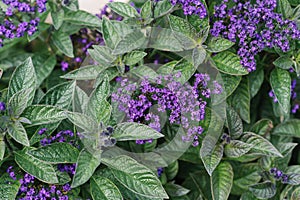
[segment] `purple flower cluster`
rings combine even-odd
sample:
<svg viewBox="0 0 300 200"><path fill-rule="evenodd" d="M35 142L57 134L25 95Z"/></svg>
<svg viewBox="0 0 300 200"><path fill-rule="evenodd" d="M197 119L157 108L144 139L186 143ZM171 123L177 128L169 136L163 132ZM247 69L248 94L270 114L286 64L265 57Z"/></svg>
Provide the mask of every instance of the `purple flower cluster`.
<svg viewBox="0 0 300 200"><path fill-rule="evenodd" d="M0 47L2 47L4 39L10 39L23 37L26 33L29 35L33 35L37 31L37 27L39 22L39 18L36 18L35 15L36 12L42 13L46 11L46 0L37 0L34 2L28 3L17 0L2 0L3 3L7 5L7 9L5 13L5 17L1 20L0 29ZM24 21L23 18L27 18Z"/></svg>
<svg viewBox="0 0 300 200"><path fill-rule="evenodd" d="M199 144L198 137L203 131L202 127L197 123L205 118L205 109L207 104L206 99L210 97L211 94L218 94L222 92L220 85L216 82L214 82L214 88L212 92L208 87L208 81L210 81L210 77L206 74L195 74L195 81L193 86L186 84L182 85L179 81L175 81L174 76L179 79L180 74L173 75L161 76L156 78L154 82L151 82L146 78L142 80L139 86L136 84L130 83L128 79L121 80L120 85L116 92L112 94L112 101L118 103L118 109L126 113L127 118L128 121L146 124L157 131L161 131L160 116L154 113L161 112L168 112L168 120L170 124L181 124L184 129L187 130L187 135L182 138L185 141L193 141L193 146L197 146ZM151 142L151 137L150 140L144 141L135 141L139 144L142 144L146 142ZM154 110L154 105L158 105L155 109L158 112L153 112Z"/></svg>
<svg viewBox="0 0 300 200"><path fill-rule="evenodd" d="M288 175L283 173L283 172L279 170L276 168L271 168L270 170L270 174L273 175L274 178L278 180L281 180L282 183L287 183L288 181Z"/></svg>
<svg viewBox="0 0 300 200"><path fill-rule="evenodd" d="M6 109L6 104L4 102L0 102L0 111L5 111Z"/></svg>
<svg viewBox="0 0 300 200"><path fill-rule="evenodd" d="M226 142L226 144L230 144L231 140L230 135L224 133L221 137L221 141L222 140Z"/></svg>
<svg viewBox="0 0 300 200"><path fill-rule="evenodd" d="M161 176L164 170L164 168L160 167L157 169L157 173L158 177L162 177Z"/></svg>
<svg viewBox="0 0 300 200"><path fill-rule="evenodd" d="M65 184L61 186L57 185L50 185L42 183L33 176L27 173L25 173L25 175L19 181L21 185L17 194L17 199L22 200L45 200L49 199L54 200L68 200L69 198L67 194L71 189L70 184ZM11 165L7 170L7 172L12 179L16 181L15 171L14 173L13 168Z"/></svg>
<svg viewBox="0 0 300 200"><path fill-rule="evenodd" d="M206 18L207 14L206 8L204 4L201 0L170 0L170 1L172 5L181 4L185 15L194 15L192 14L198 15L200 19Z"/></svg>
<svg viewBox="0 0 300 200"><path fill-rule="evenodd" d="M291 100L294 101L296 100L297 94L295 88L296 88L297 80L298 79L293 79L291 85ZM294 105L292 107L291 112L295 114L299 109L300 107L299 103L294 103ZM269 93L269 95L272 99L273 98L274 103L277 103L278 101L278 99L277 99L273 90L272 89Z"/></svg>
<svg viewBox="0 0 300 200"><path fill-rule="evenodd" d="M59 131L56 135L48 137L46 137L40 141L40 144L43 146L45 146L55 142L68 142L73 145L76 143L76 138L74 138L75 134L71 131L70 130L67 130L63 131ZM38 131L38 134L42 135L43 134L48 130L46 128L42 128L42 129Z"/></svg>
<svg viewBox="0 0 300 200"><path fill-rule="evenodd" d="M284 19L281 14L275 13L274 9L276 8L276 0L270 0L266 1L262 0L258 0L253 4L248 1L244 2L240 0L233 0L235 6L231 7L227 6L228 0L223 0L223 3L215 7L214 21L215 21L211 30L211 34L215 37L221 36L233 42L237 42L239 49L238 54L241 58L241 64L250 72L256 69L255 55L257 54L266 48L274 48L272 47L280 48L283 52L287 52L290 48L290 44L289 39L300 39L300 31L297 27L296 22L290 20Z"/></svg>

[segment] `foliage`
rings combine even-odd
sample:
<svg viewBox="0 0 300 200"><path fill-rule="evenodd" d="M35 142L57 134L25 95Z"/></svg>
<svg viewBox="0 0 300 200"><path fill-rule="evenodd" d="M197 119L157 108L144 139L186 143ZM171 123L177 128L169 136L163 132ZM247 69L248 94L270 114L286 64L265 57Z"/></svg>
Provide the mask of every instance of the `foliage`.
<svg viewBox="0 0 300 200"><path fill-rule="evenodd" d="M14 1L2 0L0 4L0 142L0 199L105 199L109 200L126 199L184 199L188 200L203 199L211 200L242 199L300 199L300 157L298 144L300 136L299 92L300 58L300 2L296 0L244 1L239 5L238 1L200 0L133 0L129 3L109 2L97 16L79 9L77 0L58 0ZM51 16L51 24L46 16Z"/></svg>

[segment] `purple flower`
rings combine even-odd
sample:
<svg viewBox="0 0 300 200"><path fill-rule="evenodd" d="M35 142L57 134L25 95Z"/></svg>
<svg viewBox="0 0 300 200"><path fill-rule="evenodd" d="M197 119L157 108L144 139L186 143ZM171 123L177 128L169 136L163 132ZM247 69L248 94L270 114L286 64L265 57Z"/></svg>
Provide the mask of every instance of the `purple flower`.
<svg viewBox="0 0 300 200"><path fill-rule="evenodd" d="M68 69L69 65L66 61L62 61L61 63L61 67L62 71L66 71Z"/></svg>
<svg viewBox="0 0 300 200"><path fill-rule="evenodd" d="M199 16L200 19L202 19L206 17L207 16L207 12L205 6L201 1L202 0L170 0L171 4L174 5L178 4L182 5L182 9L183 9L185 15L190 15L194 14Z"/></svg>
<svg viewBox="0 0 300 200"><path fill-rule="evenodd" d="M6 104L4 102L0 102L0 111L5 111L6 109Z"/></svg>

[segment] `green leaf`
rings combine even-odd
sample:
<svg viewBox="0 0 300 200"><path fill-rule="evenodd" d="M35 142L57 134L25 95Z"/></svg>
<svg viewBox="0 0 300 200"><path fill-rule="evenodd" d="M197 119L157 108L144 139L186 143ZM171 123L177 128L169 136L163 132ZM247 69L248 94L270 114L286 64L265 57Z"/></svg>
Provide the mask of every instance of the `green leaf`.
<svg viewBox="0 0 300 200"><path fill-rule="evenodd" d="M36 84L36 76L33 64L31 58L28 58L20 65L16 68L12 75L10 79L7 96L8 100L15 94L22 89L35 88ZM33 99L34 93L32 93L29 99L31 99L27 102L31 102L29 104L31 103Z"/></svg>
<svg viewBox="0 0 300 200"><path fill-rule="evenodd" d="M0 199L3 200L11 200L16 199L17 193L18 195L19 188L21 185L19 181L20 180L14 180L9 177L8 172L6 175L5 173L1 176L0 181Z"/></svg>
<svg viewBox="0 0 300 200"><path fill-rule="evenodd" d="M37 27L37 30L34 34L30 35L27 34L27 38L30 43L32 41L39 37L39 35L40 35L50 27L50 24L42 22L40 22Z"/></svg>
<svg viewBox="0 0 300 200"><path fill-rule="evenodd" d="M154 14L154 18L159 18L165 15L170 12L173 8L173 7L169 0L162 0L158 2L157 2L153 12Z"/></svg>
<svg viewBox="0 0 300 200"><path fill-rule="evenodd" d="M88 52L95 61L101 66L105 66L104 68L111 66L111 64L116 58L116 57L112 55L112 50L106 46L98 46L94 45L93 48L94 49L89 49ZM94 75L96 75L95 73Z"/></svg>
<svg viewBox="0 0 300 200"><path fill-rule="evenodd" d="M288 184L293 185L298 185L299 187L300 183L300 174L291 173L293 174L288 174Z"/></svg>
<svg viewBox="0 0 300 200"><path fill-rule="evenodd" d="M239 86L235 91L232 96L232 105L233 107L244 121L248 123L250 123L250 101L251 99L250 94L249 81L248 77L244 77L239 85Z"/></svg>
<svg viewBox="0 0 300 200"><path fill-rule="evenodd" d="M30 150L26 153L40 160L41 161L52 164L65 163L76 163L79 153L78 149L67 143L54 143L49 145L38 148L33 150Z"/></svg>
<svg viewBox="0 0 300 200"><path fill-rule="evenodd" d="M282 69L276 68L271 72L271 74L270 81L272 89L273 89L275 96L278 100L278 102L283 111L283 112L288 114L290 112L290 108L291 88L291 78L288 72Z"/></svg>
<svg viewBox="0 0 300 200"><path fill-rule="evenodd" d="M29 106L31 98L32 97L34 93L32 89L33 88L27 88L29 89L24 89L16 93L10 98L9 103L9 107L10 105L12 109L12 113L14 117L16 117L20 116L27 106Z"/></svg>
<svg viewBox="0 0 300 200"><path fill-rule="evenodd" d="M55 86L49 90L47 92L40 102L38 103L49 105L56 106L59 108L64 109L68 109L72 101L73 96L76 84L75 80L71 82L66 82Z"/></svg>
<svg viewBox="0 0 300 200"><path fill-rule="evenodd" d="M51 123L58 122L66 118L66 115L64 111L58 108L53 106L43 105L33 105L35 106L30 106L26 108L24 112L22 113L22 117L24 117L30 120L33 125L47 124Z"/></svg>
<svg viewBox="0 0 300 200"><path fill-rule="evenodd" d="M21 169L35 177L41 181L46 183L53 184L58 183L58 179L56 175L55 171L52 165L48 164L45 163L29 155L24 152L15 152L15 160Z"/></svg>
<svg viewBox="0 0 300 200"><path fill-rule="evenodd" d="M142 51L133 51L129 53L124 56L124 61L125 65L129 65L128 66L134 65L141 61L142 59L148 54Z"/></svg>
<svg viewBox="0 0 300 200"><path fill-rule="evenodd" d="M190 199L191 200L201 200L206 198L207 199L212 199L211 192L209 188L206 187L210 186L210 178L205 171L198 171L194 173L189 173L188 176L182 185L190 190L189 194L188 195Z"/></svg>
<svg viewBox="0 0 300 200"><path fill-rule="evenodd" d="M243 125L242 121L239 116L235 111L235 110L230 107L227 107L226 114L227 123L229 131L231 138L236 139L240 137L243 133Z"/></svg>
<svg viewBox="0 0 300 200"><path fill-rule="evenodd" d="M166 192L170 195L168 196L175 197L181 197L189 193L191 191L187 189L181 186L182 185L175 184L171 182L170 182L168 183L164 186L166 190Z"/></svg>
<svg viewBox="0 0 300 200"><path fill-rule="evenodd" d="M58 170L56 172L58 179L58 185L64 185L69 182L71 181L71 179L68 173L66 172L62 172Z"/></svg>
<svg viewBox="0 0 300 200"><path fill-rule="evenodd" d="M219 145L216 145L212 151L213 152L207 153L205 156L202 150L200 153L200 155L202 160L205 167L205 168L210 176L214 173L213 172L216 168L220 162L223 156L223 154L224 148L222 144L217 144ZM206 142L208 146L209 141L210 142L207 138L205 141ZM201 154L202 152L202 156ZM203 149L203 146L202 147Z"/></svg>
<svg viewBox="0 0 300 200"><path fill-rule="evenodd" d="M48 77L53 70L56 64L56 56L54 55L40 54L35 54L32 58L32 63L33 63L36 74L37 80L37 86L41 85L44 80Z"/></svg>
<svg viewBox="0 0 300 200"><path fill-rule="evenodd" d="M249 76L249 80L252 80L250 81L249 82L250 90L251 98L252 98L257 94L261 87L264 80L264 70L262 69L259 69L255 70L256 71L250 73Z"/></svg>
<svg viewBox="0 0 300 200"><path fill-rule="evenodd" d="M187 20L177 16L173 15L169 15L169 20L170 26L174 33L181 33L189 39L193 41L193 37L194 39L196 36L196 31L195 29ZM194 43L195 45L195 40Z"/></svg>
<svg viewBox="0 0 300 200"><path fill-rule="evenodd" d="M250 150L253 146L252 144L248 144L238 140L233 140L230 142L231 143L226 145L224 151L226 156L231 157L239 157L245 154L250 151Z"/></svg>
<svg viewBox="0 0 300 200"><path fill-rule="evenodd" d="M99 159L94 157L92 154L87 151L83 149L80 153L78 157L76 170L72 182L71 187L74 188L79 186L83 184L88 181L95 171L98 166L100 165L100 161Z"/></svg>
<svg viewBox="0 0 300 200"><path fill-rule="evenodd" d="M67 56L72 58L74 57L73 50L73 45L69 35L61 31L55 31L52 36L51 39L52 43L55 45L58 50Z"/></svg>
<svg viewBox="0 0 300 200"><path fill-rule="evenodd" d="M284 19L288 19L293 13L292 7L291 6L288 0L278 0L278 5L277 9L279 13L280 12L283 15Z"/></svg>
<svg viewBox="0 0 300 200"><path fill-rule="evenodd" d="M75 89L72 105L73 107L73 112L84 113L86 110L87 105L89 98L88 96L80 87L76 86Z"/></svg>
<svg viewBox="0 0 300 200"><path fill-rule="evenodd" d="M293 192L291 196L291 200L295 200L300 199L300 187L296 188Z"/></svg>
<svg viewBox="0 0 300 200"><path fill-rule="evenodd" d="M240 63L240 59L237 55L233 53L228 51L223 51L225 52L221 52L216 55L212 57L212 59L215 63L217 68L222 72L226 74L237 75L245 75L249 73L246 69L246 68L241 65Z"/></svg>
<svg viewBox="0 0 300 200"><path fill-rule="evenodd" d="M164 190L159 180L153 172L149 169L143 165L142 165L133 159L127 156L122 156L114 157L113 159L109 158L110 159L105 159L105 164L109 166L113 173L115 178L125 187L133 192L146 197L151 198L168 198L168 196Z"/></svg>
<svg viewBox="0 0 300 200"><path fill-rule="evenodd" d="M207 50L211 52L217 53L220 52L224 51L228 49L234 45L235 43L232 42L224 38L220 37L214 37L209 41Z"/></svg>
<svg viewBox="0 0 300 200"><path fill-rule="evenodd" d="M256 153L268 156L277 157L282 157L281 153L266 139L261 136L254 133L248 132L247 132L242 136L241 141L242 141L250 145L253 145L252 149L250 150Z"/></svg>
<svg viewBox="0 0 300 200"><path fill-rule="evenodd" d="M103 113L107 111L105 110L108 109L108 114L107 119L109 119L111 109L109 105L107 107L106 99L110 93L110 87L108 77L105 77L105 78L102 83L98 85L96 89L94 90L89 99L87 106L87 111L84 113L92 117L99 122L103 120Z"/></svg>
<svg viewBox="0 0 300 200"><path fill-rule="evenodd" d="M143 65L141 66L139 66L130 70L130 74L131 73L137 76L142 79L146 78L146 77L151 81L155 81L159 75L158 75L156 71L150 67Z"/></svg>
<svg viewBox="0 0 300 200"><path fill-rule="evenodd" d="M2 159L4 158L6 145L5 144L4 139L1 135L0 140L0 161L4 160Z"/></svg>
<svg viewBox="0 0 300 200"><path fill-rule="evenodd" d="M278 67L282 69L286 69L286 70L291 68L294 64L293 60L288 56L282 56L278 58L272 63L277 67Z"/></svg>
<svg viewBox="0 0 300 200"><path fill-rule="evenodd" d="M199 47L193 49L192 56L192 62L195 67L197 67L204 62L207 54L205 49L201 46L197 46Z"/></svg>
<svg viewBox="0 0 300 200"><path fill-rule="evenodd" d="M121 39L118 32L117 31L112 23L105 17L103 17L102 20L102 32L105 43L109 48L114 49L118 43Z"/></svg>
<svg viewBox="0 0 300 200"><path fill-rule="evenodd" d="M169 29L162 28L158 28L154 27L155 28L149 28L148 31L150 36L149 37L148 48L152 48L164 51L179 52L184 50L182 45L174 35L173 31Z"/></svg>
<svg viewBox="0 0 300 200"><path fill-rule="evenodd" d="M179 71L181 74L181 76L176 80L183 84L187 82L193 75L195 72L197 68L197 66L195 66L191 63L184 59L182 59L175 65L173 70L173 74L177 74Z"/></svg>
<svg viewBox="0 0 300 200"><path fill-rule="evenodd" d="M132 122L127 122L119 124L115 127L115 129L113 135L113 137L117 139L118 141L135 140L136 140L157 139L163 137L164 137L164 135L146 125L141 124Z"/></svg>
<svg viewBox="0 0 300 200"><path fill-rule="evenodd" d="M300 131L299 133L300 125L300 120L298 119L291 119L289 120L284 122L276 126L272 134L282 136L295 137L300 138Z"/></svg>
<svg viewBox="0 0 300 200"><path fill-rule="evenodd" d="M96 79L98 74L104 71L107 68L100 65L90 65L82 67L81 67L66 74L60 77L65 79L80 80L91 80Z"/></svg>
<svg viewBox="0 0 300 200"><path fill-rule="evenodd" d="M251 127L250 131L259 135L263 135L262 136L267 133L270 132L273 127L273 122L271 120L267 119L262 119L258 121Z"/></svg>
<svg viewBox="0 0 300 200"><path fill-rule="evenodd" d="M93 27L100 27L101 25L101 20L96 16L88 12L81 10L80 10L73 12L69 12L65 13L64 20L64 21L77 25L81 25Z"/></svg>
<svg viewBox="0 0 300 200"><path fill-rule="evenodd" d="M241 81L242 79L242 77L241 76L237 76L221 73L220 72L224 86L225 91L226 93L226 97L230 96L236 89Z"/></svg>
<svg viewBox="0 0 300 200"><path fill-rule="evenodd" d="M276 193L276 186L272 183L267 181L265 182L256 184L249 187L249 189L254 195L255 196L260 199L265 199L272 198Z"/></svg>
<svg viewBox="0 0 300 200"><path fill-rule="evenodd" d="M233 170L231 166L228 162L222 162L216 169L213 173L211 177L211 184L212 192L212 196L214 200L223 200L228 199L231 189L233 182Z"/></svg>
<svg viewBox="0 0 300 200"><path fill-rule="evenodd" d="M233 185L231 193L233 194L240 195L248 191L250 186L257 183L261 180L261 174L260 176L261 167L259 164L255 163L248 163L246 164L238 164L234 169L234 178Z"/></svg>
<svg viewBox="0 0 300 200"><path fill-rule="evenodd" d="M121 2L112 2L107 4L113 11L122 16L125 17L133 18L139 16L139 15L136 10L136 9L129 5L129 4Z"/></svg>
<svg viewBox="0 0 300 200"><path fill-rule="evenodd" d="M143 5L141 9L141 16L146 22L144 23L149 23L154 19L151 19L155 16L152 16L152 2L153 1L150 0L146 1Z"/></svg>
<svg viewBox="0 0 300 200"><path fill-rule="evenodd" d="M143 48L146 46L146 42L147 40L145 36L141 31L142 30L135 30L134 32L130 33L123 38L121 40L116 46L112 54L114 55L118 55L130 52L134 50Z"/></svg>
<svg viewBox="0 0 300 200"><path fill-rule="evenodd" d="M64 20L64 11L63 9L59 9L59 10L55 12L53 11L51 12L51 16L53 23L55 29L58 30L61 26Z"/></svg>
<svg viewBox="0 0 300 200"><path fill-rule="evenodd" d="M86 132L93 132L97 129L98 125L92 118L84 114L75 112L68 112L67 115L68 119L75 125L82 129Z"/></svg>
<svg viewBox="0 0 300 200"><path fill-rule="evenodd" d="M98 176L93 176L90 181L90 189L92 197L95 200L122 200L123 198L118 188L113 182L108 179L104 177Z"/></svg>
<svg viewBox="0 0 300 200"><path fill-rule="evenodd" d="M8 133L13 139L19 143L24 145L26 146L30 146L30 145L25 128L23 126L19 121L15 121L15 122L9 125L8 128Z"/></svg>
<svg viewBox="0 0 300 200"><path fill-rule="evenodd" d="M45 136L46 135L41 135L37 132L43 128L46 128L47 130L47 134L51 135L51 133L52 133L56 130L60 123L61 122L54 122L56 123L49 124L45 124L35 127L35 131L33 135L30 139L30 144L31 146L36 143L40 142ZM27 132L29 132L28 130Z"/></svg>

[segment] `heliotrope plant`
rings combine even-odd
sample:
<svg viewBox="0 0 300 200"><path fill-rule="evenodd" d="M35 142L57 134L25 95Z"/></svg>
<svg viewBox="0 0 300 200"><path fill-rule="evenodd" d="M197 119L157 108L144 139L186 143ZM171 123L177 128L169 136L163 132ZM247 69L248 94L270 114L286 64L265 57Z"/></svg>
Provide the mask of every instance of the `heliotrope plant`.
<svg viewBox="0 0 300 200"><path fill-rule="evenodd" d="M203 199L211 200L300 199L300 157L298 144L300 136L299 104L300 44L300 0L271 0L267 1L229 0L133 0L127 3L110 2L98 14L94 15L79 9L77 0L1 0L0 6L0 199L10 200L17 199L94 199L125 200L148 199L184 199L188 200Z"/></svg>

